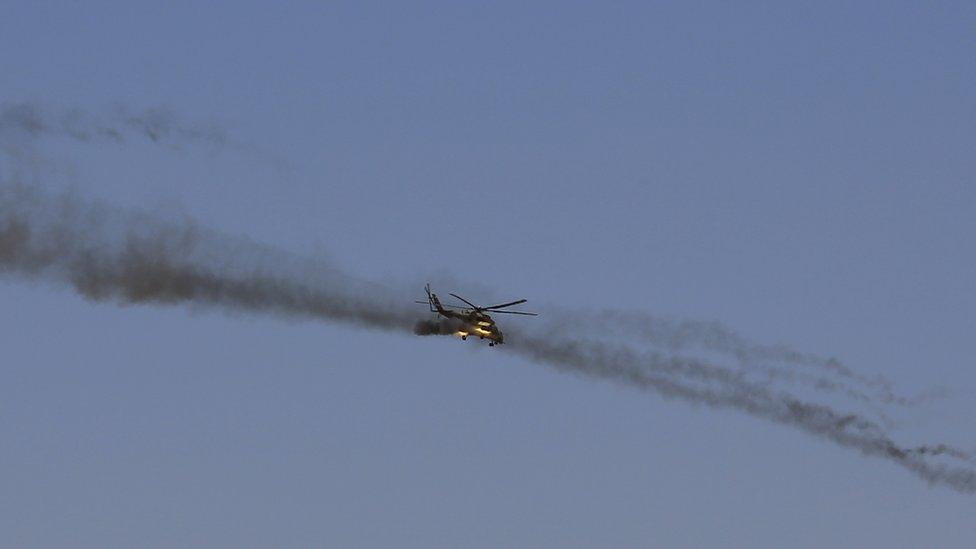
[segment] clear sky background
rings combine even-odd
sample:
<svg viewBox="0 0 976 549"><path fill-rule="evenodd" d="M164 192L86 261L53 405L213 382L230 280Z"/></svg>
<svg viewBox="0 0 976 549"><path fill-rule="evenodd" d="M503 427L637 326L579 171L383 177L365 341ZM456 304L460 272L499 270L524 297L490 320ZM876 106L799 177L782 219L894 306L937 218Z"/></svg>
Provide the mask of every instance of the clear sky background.
<svg viewBox="0 0 976 549"><path fill-rule="evenodd" d="M305 254L326 255L345 269L372 280L416 284L413 301L427 278L454 279L452 290L479 301L523 297L544 314L549 305L623 308L682 318L717 319L754 339L838 357L862 373L886 375L906 394L946 386L952 396L907 414L896 433L905 441L945 440L976 450L976 362L972 359L976 312L976 3L893 2L380 3L207 3L3 2L0 6L0 99L97 110L119 103L135 109L166 106L185 119L219 122L248 147L161 147L49 140L42 151L55 161L38 183L118 205L193 217L208 227ZM472 342L391 335L334 325L168 308L91 304L66 290L5 280L0 287L0 545L7 547L961 547L976 545L976 498L925 484L898 467L750 417L672 402L625 388L556 372Z"/></svg>

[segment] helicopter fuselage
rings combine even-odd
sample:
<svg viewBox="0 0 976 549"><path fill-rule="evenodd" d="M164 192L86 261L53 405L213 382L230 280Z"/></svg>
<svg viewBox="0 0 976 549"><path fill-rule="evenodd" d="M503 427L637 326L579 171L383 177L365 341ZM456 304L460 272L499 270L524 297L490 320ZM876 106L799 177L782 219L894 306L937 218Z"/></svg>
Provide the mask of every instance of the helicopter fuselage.
<svg viewBox="0 0 976 549"><path fill-rule="evenodd" d="M504 343L504 336L488 312L513 315L537 316L537 313L521 311L501 310L526 302L526 298L509 302L487 306L479 306L456 294L450 292L451 296L466 304L468 308L454 305L443 305L427 284L425 288L428 300L416 302L429 305L430 311L457 322L455 326L449 326L446 331L442 328L438 333L450 333L464 340L471 336L489 340L489 346Z"/></svg>
<svg viewBox="0 0 976 549"><path fill-rule="evenodd" d="M460 321L461 325L454 335L466 340L468 336L476 336L482 339L488 339L491 345L504 343L504 337L492 318L487 314L481 311L464 309L458 310L452 310L444 308L435 294L431 294L431 300L436 311L442 316Z"/></svg>

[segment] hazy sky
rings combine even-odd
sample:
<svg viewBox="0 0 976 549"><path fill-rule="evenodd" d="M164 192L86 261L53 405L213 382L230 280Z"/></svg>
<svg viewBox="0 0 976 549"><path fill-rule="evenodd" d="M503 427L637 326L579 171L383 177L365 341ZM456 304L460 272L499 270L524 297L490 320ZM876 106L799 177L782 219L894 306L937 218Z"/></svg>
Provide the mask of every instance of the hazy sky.
<svg viewBox="0 0 976 549"><path fill-rule="evenodd" d="M528 297L533 310L614 308L722 322L753 339L839 358L865 376L884 375L904 394L947 387L950 397L903 412L894 431L906 443L937 439L976 451L976 363L971 356L976 314L976 57L976 6L970 2L796 3L465 3L182 4L4 2L0 7L0 101L30 101L57 109L165 108L185 119L226 128L234 143L81 142L50 137L38 141L32 184L169 217L189 216L208 228L330 261L363 278L408 289L403 301L421 298L425 279L480 302ZM0 546L27 547L960 547L976 544L976 498L926 484L893 465L745 415L694 406L548 369L477 342L395 335L344 326L187 309L94 304L55 286L0 278ZM537 319L498 318L513 330ZM564 316L560 325L572 332L578 319Z"/></svg>

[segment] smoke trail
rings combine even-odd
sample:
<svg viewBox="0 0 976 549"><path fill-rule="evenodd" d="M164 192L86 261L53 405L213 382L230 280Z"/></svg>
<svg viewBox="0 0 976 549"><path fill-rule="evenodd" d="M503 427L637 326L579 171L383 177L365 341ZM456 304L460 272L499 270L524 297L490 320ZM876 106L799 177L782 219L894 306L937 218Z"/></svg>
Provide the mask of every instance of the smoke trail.
<svg viewBox="0 0 976 549"><path fill-rule="evenodd" d="M754 368L774 377L805 378L793 368L788 370L768 365L774 363L808 368L834 377L852 391L858 391L857 386L876 389L885 402L904 405L916 404L920 400L894 395L891 382L882 376L867 377L852 370L836 358L801 352L786 345L764 345L748 340L720 322L692 320L675 320L656 317L645 313L604 310L595 315L594 319L596 323L612 325L637 335L648 343L675 352L690 349L703 349L734 358L745 368ZM821 377L805 377L812 384L820 384L825 387L838 388L840 383Z"/></svg>
<svg viewBox="0 0 976 549"><path fill-rule="evenodd" d="M721 369L706 363L673 356L667 357L656 354L641 356L628 347L613 347L597 342L563 341L527 336L513 343L512 349L532 361L551 365L560 370L616 381L666 397L697 403L720 409L732 409L780 424L792 426L806 433L823 438L841 446L855 449L865 455L883 458L896 463L931 484L942 484L964 493L976 493L976 470L958 467L948 467L924 461L923 455L946 454L969 461L969 455L946 445L930 447L904 448L896 444L881 426L857 414L843 414L824 405L804 402L787 394L775 394L763 388L736 380ZM717 382L707 386L695 385L693 379Z"/></svg>
<svg viewBox="0 0 976 549"><path fill-rule="evenodd" d="M89 205L69 196L52 199L21 186L0 184L0 274L66 284L88 299L126 304L186 304L225 310L267 313L288 317L341 321L384 330L410 330L417 315L394 296L345 275L328 266L303 261L276 250L202 230L192 223L167 224L146 216L126 214L103 207Z"/></svg>
<svg viewBox="0 0 976 549"><path fill-rule="evenodd" d="M735 359L742 369L752 371L771 381L797 382L823 392L840 394L855 401L906 406L913 406L945 395L945 391L932 391L912 398L895 393L891 382L882 376L869 377L856 372L837 359L799 351L786 345L764 345L749 340L717 321L677 320L658 317L646 313L627 311L603 310L597 313L564 313L580 319L587 332L617 333L629 341L636 341L671 353L690 350L700 350Z"/></svg>
<svg viewBox="0 0 976 549"><path fill-rule="evenodd" d="M236 239L205 230L190 222L166 223L146 215L128 213L88 203L71 195L52 197L13 182L0 180L0 276L67 286L88 299L126 304L176 305L346 323L362 327L422 335L445 335L457 332L458 323L443 319L427 320L401 296L351 277L331 266L307 260L243 239ZM669 398L731 410L792 427L844 447L893 462L925 480L966 493L976 493L976 472L972 468L944 465L932 459L941 457L974 464L971 454L942 443L909 447L897 444L884 426L858 413L844 413L825 403L806 401L787 390L776 391L750 377L749 372L757 369L772 379L799 380L823 391L840 393L866 405L899 403L887 380L862 376L834 359L800 353L788 347L756 345L717 323L669 323L650 316L608 311L583 330L591 340L527 333L509 333L507 348L530 361L565 371L618 382ZM84 141L99 138L121 142L127 133L143 135L155 142L163 139L213 141L214 135L194 130L194 126L129 116L69 122L24 105L0 109L0 129L33 139L40 135L60 135ZM737 360L739 369L677 353L698 348ZM625 326L644 335L634 343L611 342L615 329ZM807 367L833 378L795 373L789 366ZM649 344L657 350L639 350L638 344ZM864 392L860 388L878 389L877 396Z"/></svg>
<svg viewBox="0 0 976 549"><path fill-rule="evenodd" d="M718 321L673 320L654 317L643 313L629 312L603 311L597 315L597 321L630 328L648 341L675 351L698 347L732 356L744 364L771 361L820 369L868 387L891 388L891 383L882 376L870 378L853 371L835 358L800 352L786 345L762 345L748 340Z"/></svg>
<svg viewBox="0 0 976 549"><path fill-rule="evenodd" d="M425 321L399 297L369 286L330 267L306 262L266 247L202 230L192 223L167 224L143 215L129 214L88 204L67 195L53 199L20 185L0 185L0 274L67 285L88 299L126 304L180 304L224 310L349 323L363 327L423 335L451 334L457 330L456 322L437 320ZM976 492L976 471L926 462L926 457L942 455L972 462L968 454L944 444L910 447L897 446L882 426L858 414L841 413L823 404L805 402L790 394L776 393L747 379L742 372L702 360L656 352L642 353L629 346L596 341L554 339L517 333L509 336L510 349L531 361L590 376L614 380L664 396L723 409L730 409L789 426L860 452L892 461L932 484L942 484L966 493Z"/></svg>
<svg viewBox="0 0 976 549"><path fill-rule="evenodd" d="M935 456L940 455L947 455L960 460L976 463L976 458L971 454L945 444L941 444L931 447L923 446L908 450L911 453L922 455L931 455Z"/></svg>

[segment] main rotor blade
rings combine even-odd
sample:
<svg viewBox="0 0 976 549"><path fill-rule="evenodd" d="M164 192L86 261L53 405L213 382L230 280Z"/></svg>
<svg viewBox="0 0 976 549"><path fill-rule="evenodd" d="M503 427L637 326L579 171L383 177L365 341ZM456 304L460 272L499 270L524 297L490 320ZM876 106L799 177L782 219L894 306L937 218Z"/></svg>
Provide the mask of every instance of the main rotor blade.
<svg viewBox="0 0 976 549"><path fill-rule="evenodd" d="M477 310L481 310L482 308L477 306L465 299L456 294L452 293L448 294L460 300Z"/></svg>
<svg viewBox="0 0 976 549"><path fill-rule="evenodd" d="M503 304L495 305L482 308L487 310L498 309L508 307L514 305L523 303L527 301L526 299L519 300Z"/></svg>
<svg viewBox="0 0 976 549"><path fill-rule="evenodd" d="M531 316L538 316L538 313L511 311L496 310L490 312L493 314L511 314Z"/></svg>
<svg viewBox="0 0 976 549"><path fill-rule="evenodd" d="M443 305L442 303L442 308L449 309L447 308L451 309L466 310L466 308L458 306L448 305ZM430 302L426 301L421 301L417 300L419 301L414 301L414 303L422 304L426 304L430 305Z"/></svg>

